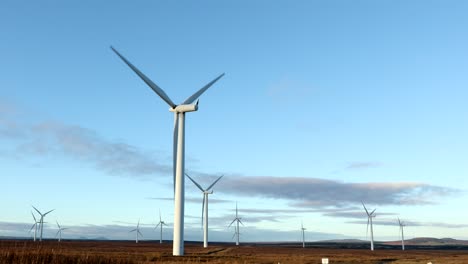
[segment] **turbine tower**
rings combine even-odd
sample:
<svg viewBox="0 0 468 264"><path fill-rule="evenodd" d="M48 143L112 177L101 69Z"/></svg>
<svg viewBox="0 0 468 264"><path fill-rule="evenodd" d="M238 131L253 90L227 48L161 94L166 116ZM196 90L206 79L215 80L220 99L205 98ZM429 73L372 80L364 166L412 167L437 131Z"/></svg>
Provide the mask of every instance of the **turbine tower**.
<svg viewBox="0 0 468 264"><path fill-rule="evenodd" d="M43 214L36 208L33 206L32 206L38 213L41 216L39 221L40 223L40 240L38 240L42 242L43 232L44 217L51 212L55 210L56 209L53 209Z"/></svg>
<svg viewBox="0 0 468 264"><path fill-rule="evenodd" d="M223 175L216 179L207 189L203 189L198 183L187 174L185 174L201 191L203 193L202 214L202 222L204 233L204 248L208 248L208 195L213 193L213 191L210 192L210 190L223 176Z"/></svg>
<svg viewBox="0 0 468 264"><path fill-rule="evenodd" d="M62 231L68 229L66 228L62 228L59 224L57 220L56 222L59 229L56 234L56 238L58 235L58 242L61 242L62 232Z"/></svg>
<svg viewBox="0 0 468 264"><path fill-rule="evenodd" d="M31 214L34 220L34 223L31 228L30 231L30 233L33 229L34 227L34 234L33 241L36 242L37 234L38 224L40 224L40 221L37 221L37 220L34 214L33 213L32 211Z"/></svg>
<svg viewBox="0 0 468 264"><path fill-rule="evenodd" d="M368 217L368 219L366 231L366 235L367 237L367 232L369 228L369 224L370 224L370 228L371 244L371 251L375 250L374 249L374 245L373 228L373 223L372 218L375 218L376 215L375 212L376 209L369 213L369 212L365 206L363 202L362 203L362 204L365 210Z"/></svg>
<svg viewBox="0 0 468 264"><path fill-rule="evenodd" d="M305 247L305 232L306 228L303 227L303 224L301 220L301 227L302 239L302 243L304 249Z"/></svg>
<svg viewBox="0 0 468 264"><path fill-rule="evenodd" d="M223 73L196 92L179 105L175 104L164 91L132 64L115 49L112 46L111 48L137 75L163 100L170 106L169 112L174 112L173 157L174 196L174 224L173 247L173 256L184 256L184 212L185 190L184 174L185 170L184 166L185 158L185 113L190 112L198 111L198 98L209 88L225 74Z"/></svg>
<svg viewBox="0 0 468 264"><path fill-rule="evenodd" d="M138 220L138 223L136 228L128 232L136 232L136 243L138 243L139 239L139 235L143 236L140 231L139 226L140 220Z"/></svg>
<svg viewBox="0 0 468 264"><path fill-rule="evenodd" d="M162 243L162 233L163 225L167 225L163 220L162 222L160 210L159 212L159 216L160 220L158 224L155 227L155 229L159 227L157 226L160 226L160 243Z"/></svg>
<svg viewBox="0 0 468 264"><path fill-rule="evenodd" d="M235 235L237 236L236 239L236 244L238 247L239 243L239 233L240 235L239 228L239 224L240 222L243 226L244 225L241 220L242 219L238 217L238 211L237 202L236 205L236 216L229 226L229 227L235 222L236 222L235 231Z"/></svg>
<svg viewBox="0 0 468 264"><path fill-rule="evenodd" d="M405 222L400 221L399 217L398 220L398 221L401 233L401 238L402 248L403 252L405 250L404 237L404 226L407 226L403 223Z"/></svg>

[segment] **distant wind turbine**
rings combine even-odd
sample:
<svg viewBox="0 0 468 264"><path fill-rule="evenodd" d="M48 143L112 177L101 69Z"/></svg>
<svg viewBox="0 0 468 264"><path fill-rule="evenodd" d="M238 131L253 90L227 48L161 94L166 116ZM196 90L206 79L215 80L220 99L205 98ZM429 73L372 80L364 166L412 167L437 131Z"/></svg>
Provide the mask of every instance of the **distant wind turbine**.
<svg viewBox="0 0 468 264"><path fill-rule="evenodd" d="M403 223L405 222L400 221L399 217L398 220L398 221L401 233L401 238L402 248L403 252L405 250L404 237L404 226L407 226Z"/></svg>
<svg viewBox="0 0 468 264"><path fill-rule="evenodd" d="M143 236L140 231L139 226L140 220L138 220L138 223L136 228L128 232L136 232L136 243L138 243L139 239L139 235Z"/></svg>
<svg viewBox="0 0 468 264"><path fill-rule="evenodd" d="M33 213L32 211L31 214L34 220L34 223L31 228L30 231L30 233L33 229L34 227L34 234L33 241L36 242L37 233L38 225L39 223L40 225L40 221L37 221L37 220L34 214Z"/></svg>
<svg viewBox="0 0 468 264"><path fill-rule="evenodd" d="M58 228L59 228L56 234L56 238L58 235L58 242L61 242L62 232L64 230L69 229L67 228L62 228L58 222L59 221L56 221Z"/></svg>
<svg viewBox="0 0 468 264"><path fill-rule="evenodd" d="M302 240L303 248L305 248L305 232L306 228L303 227L303 224L301 220L301 226Z"/></svg>
<svg viewBox="0 0 468 264"><path fill-rule="evenodd" d="M180 256L184 255L184 215L185 187L184 176L185 170L184 166L185 158L185 113L190 112L198 111L198 98L209 88L224 75L224 73L220 75L189 97L180 105L176 105L162 89L152 81L137 68L132 64L115 49L112 46L111 48L137 75L164 101L170 106L169 111L174 112L173 156L174 198L174 222L173 245L173 256Z"/></svg>
<svg viewBox="0 0 468 264"><path fill-rule="evenodd" d="M367 232L369 228L369 224L370 224L370 228L371 244L371 249L373 252L374 248L374 244L373 229L373 223L372 218L375 218L376 215L375 212L376 209L369 213L369 212L365 206L363 202L362 203L362 204L366 212L368 219L366 231L366 235L367 237Z"/></svg>
<svg viewBox="0 0 468 264"><path fill-rule="evenodd" d="M39 222L40 220L40 240L42 243L43 231L44 217L51 212L55 210L56 209L53 209L43 214L36 208L33 206L32 206L38 213L41 216Z"/></svg>
<svg viewBox="0 0 468 264"><path fill-rule="evenodd" d="M210 190L223 176L223 175L217 178L208 188L204 189L193 179L187 174L185 174L201 191L203 193L202 214L202 222L204 233L204 248L208 248L208 195L213 193L213 191L210 192Z"/></svg>
<svg viewBox="0 0 468 264"><path fill-rule="evenodd" d="M241 220L242 219L238 217L238 212L237 201L236 204L236 216L229 226L229 227L235 222L236 222L235 235L237 236L236 243L237 247L239 244L239 233L240 235L239 228L239 224L240 222L243 226L244 225Z"/></svg>
<svg viewBox="0 0 468 264"><path fill-rule="evenodd" d="M161 213L159 210L159 217L160 221L158 223L155 227L155 229L159 227L158 226L160 227L160 243L162 243L162 234L163 226L167 224L163 221L162 221L161 217Z"/></svg>

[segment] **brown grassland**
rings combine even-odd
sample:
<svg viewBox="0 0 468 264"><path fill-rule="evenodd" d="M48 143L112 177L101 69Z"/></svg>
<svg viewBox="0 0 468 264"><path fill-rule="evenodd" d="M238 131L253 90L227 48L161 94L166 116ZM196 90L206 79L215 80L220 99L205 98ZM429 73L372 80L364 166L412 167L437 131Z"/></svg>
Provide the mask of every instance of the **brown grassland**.
<svg viewBox="0 0 468 264"><path fill-rule="evenodd" d="M74 263L109 264L180 263L230 263L237 264L252 263L267 264L304 263L320 264L322 258L329 257L329 263L352 264L426 264L430 261L434 264L468 264L468 250L423 250L411 249L403 252L395 249L378 249L373 252L366 249L344 249L320 247L303 248L298 245L259 245L251 244L238 246L223 244L212 244L205 250L200 243L185 243L185 257L172 257L172 243L142 242L138 244L133 242L111 241L63 241L59 243L55 241L46 241L42 243L29 241L13 240L2 240L0 244L0 264L9 263L21 264L26 263L36 264L49 263Z"/></svg>

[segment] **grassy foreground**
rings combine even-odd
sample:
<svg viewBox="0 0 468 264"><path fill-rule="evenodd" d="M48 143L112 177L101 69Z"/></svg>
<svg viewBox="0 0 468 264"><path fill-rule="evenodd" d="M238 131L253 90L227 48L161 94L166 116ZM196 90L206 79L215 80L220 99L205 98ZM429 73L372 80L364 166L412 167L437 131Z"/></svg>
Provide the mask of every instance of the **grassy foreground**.
<svg viewBox="0 0 468 264"><path fill-rule="evenodd" d="M186 253L184 257L172 257L172 247L170 243L161 244L153 242L143 242L136 244L131 242L113 241L63 241L59 243L55 241L46 241L42 243L27 241L0 241L0 264L8 263L21 264L38 264L47 263L56 264L60 263L119 264L174 263L228 263L237 264L256 263L263 264L293 263L304 264L308 263L315 264L320 264L322 258L329 258L329 264L426 264L430 261L434 264L468 264L468 251L464 250L408 250L404 252L400 250L387 249L372 251L361 249L318 248L316 247L302 248L298 245L257 245L235 246L223 244L215 244L206 249L203 248L201 243L186 243L185 247Z"/></svg>

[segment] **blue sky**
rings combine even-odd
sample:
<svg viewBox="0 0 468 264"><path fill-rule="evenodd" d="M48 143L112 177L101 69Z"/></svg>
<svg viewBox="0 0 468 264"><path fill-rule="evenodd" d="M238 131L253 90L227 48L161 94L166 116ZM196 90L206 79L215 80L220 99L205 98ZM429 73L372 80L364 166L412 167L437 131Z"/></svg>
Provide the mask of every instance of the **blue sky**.
<svg viewBox="0 0 468 264"><path fill-rule="evenodd" d="M307 240L365 237L366 219L360 204L361 200L377 210L375 239L397 239L396 217L406 220L408 237L423 236L468 238L468 213L464 210L468 185L466 181L467 134L468 38L465 1L213 1L108 1L42 1L6 1L0 4L0 71L0 161L2 172L0 235L28 236L31 204L43 210L57 209L47 217L51 223L45 233L52 237L55 232L54 220L71 229L63 237L82 237L134 238L128 232L141 218L145 239L158 237L150 228L157 221L159 208L166 222L173 223L171 156L173 116L167 105L132 72L110 49L111 44L162 88L178 104L222 72L227 74L201 97L198 112L186 114L186 171L205 186L221 174L226 175L214 189L210 206L212 239L230 241L233 230L226 228L234 216L236 200L246 227L240 240L299 240L301 220L307 229ZM202 194L187 180L186 185L186 238L201 241L200 215ZM172 236L169 225L166 236Z"/></svg>

